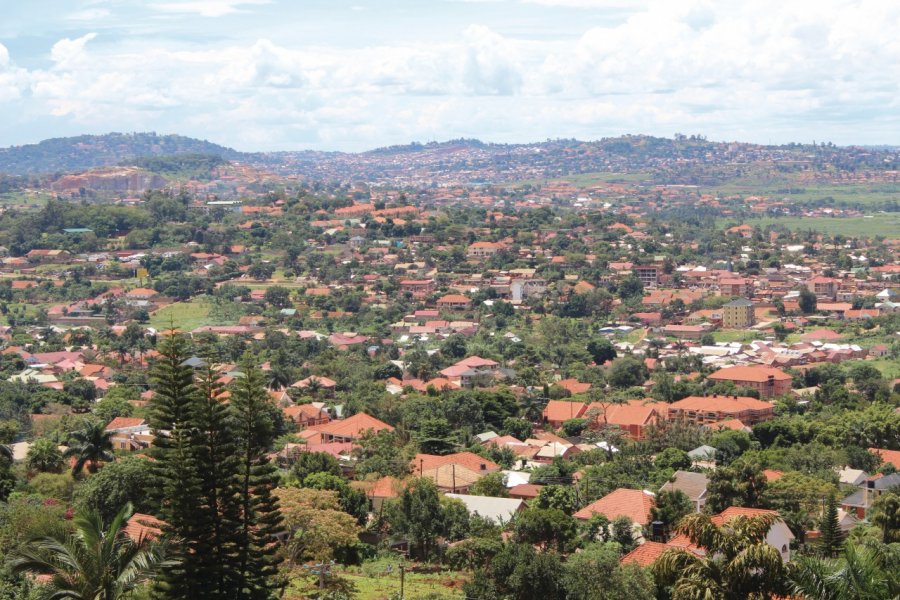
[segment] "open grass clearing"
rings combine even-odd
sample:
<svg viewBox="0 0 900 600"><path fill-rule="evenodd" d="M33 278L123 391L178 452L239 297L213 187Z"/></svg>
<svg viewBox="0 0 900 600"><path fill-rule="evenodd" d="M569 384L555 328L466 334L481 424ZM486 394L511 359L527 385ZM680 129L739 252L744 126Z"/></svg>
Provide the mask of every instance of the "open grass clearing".
<svg viewBox="0 0 900 600"><path fill-rule="evenodd" d="M213 304L208 298L198 298L188 302L177 302L166 306L152 313L150 319L149 326L160 330L166 330L172 327L185 331L190 331L199 327L226 323L217 323L211 316Z"/></svg>
<svg viewBox="0 0 900 600"><path fill-rule="evenodd" d="M747 220L747 224L763 227L770 225L780 225L795 231L804 231L809 230L832 235L838 234L854 237L869 237L882 236L890 238L900 237L900 213L882 213L869 217L765 217Z"/></svg>

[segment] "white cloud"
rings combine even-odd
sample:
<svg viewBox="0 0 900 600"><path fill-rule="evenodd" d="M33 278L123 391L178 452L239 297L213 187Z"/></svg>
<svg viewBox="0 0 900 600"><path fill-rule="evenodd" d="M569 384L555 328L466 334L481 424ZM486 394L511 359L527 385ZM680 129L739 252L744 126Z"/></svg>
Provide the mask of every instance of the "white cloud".
<svg viewBox="0 0 900 600"><path fill-rule="evenodd" d="M179 0L179 1L156 3L150 5L152 9L168 13L179 13L194 14L205 17L219 17L244 11L240 7L246 5L255 5L268 4L271 0Z"/></svg>
<svg viewBox="0 0 900 600"><path fill-rule="evenodd" d="M677 131L750 141L830 139L837 142L897 142L900 87L895 68L900 62L900 44L891 25L900 22L900 3L871 0L821 0L815 12L790 2L767 0L739 4L697 0L654 2L609 26L572 25L570 38L526 39L476 22L440 43L413 42L392 36L389 42L361 47L341 45L316 46L299 39L270 36L227 36L228 42L140 37L118 39L104 28L103 44L89 43L96 34L61 39L51 48L52 65L28 70L17 67L4 46L0 45L0 100L5 114L30 115L37 121L51 115L74 131L154 129L196 135L249 149L310 147L362 149L388 143L467 136L504 141L523 141L556 136L590 138L632 131L668 135ZM241 10L249 1L176 2L178 11L213 17ZM589 5L589 0L532 0L537 1Z"/></svg>
<svg viewBox="0 0 900 600"><path fill-rule="evenodd" d="M85 47L88 42L96 37L97 34L92 32L78 38L74 39L65 38L55 43L51 49L50 56L58 68L63 69L71 68L86 58L86 52Z"/></svg>

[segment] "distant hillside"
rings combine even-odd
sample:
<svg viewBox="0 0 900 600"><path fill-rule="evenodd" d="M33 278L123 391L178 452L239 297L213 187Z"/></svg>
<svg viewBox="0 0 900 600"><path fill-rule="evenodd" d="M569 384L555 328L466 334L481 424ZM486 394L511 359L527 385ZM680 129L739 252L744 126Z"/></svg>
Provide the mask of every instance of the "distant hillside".
<svg viewBox="0 0 900 600"><path fill-rule="evenodd" d="M131 159L143 157L184 154L211 155L227 159L237 158L241 155L236 151L207 141L176 135L160 135L152 133L115 133L50 139L34 144L0 149L0 173L19 175L80 172L96 167L118 165Z"/></svg>
<svg viewBox="0 0 900 600"><path fill-rule="evenodd" d="M135 166L168 178L198 179L203 180L209 179L215 169L228 163L225 159L219 155L201 154L190 153L186 154L147 156L131 158L121 162L121 166Z"/></svg>

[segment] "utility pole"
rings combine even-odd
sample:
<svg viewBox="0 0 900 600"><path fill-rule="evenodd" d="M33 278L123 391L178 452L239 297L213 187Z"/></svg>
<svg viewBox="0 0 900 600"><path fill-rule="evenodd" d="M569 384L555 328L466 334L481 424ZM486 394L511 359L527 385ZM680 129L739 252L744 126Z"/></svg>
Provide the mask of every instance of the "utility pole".
<svg viewBox="0 0 900 600"><path fill-rule="evenodd" d="M405 600L405 564L401 557L401 562L399 567L400 573L400 600Z"/></svg>

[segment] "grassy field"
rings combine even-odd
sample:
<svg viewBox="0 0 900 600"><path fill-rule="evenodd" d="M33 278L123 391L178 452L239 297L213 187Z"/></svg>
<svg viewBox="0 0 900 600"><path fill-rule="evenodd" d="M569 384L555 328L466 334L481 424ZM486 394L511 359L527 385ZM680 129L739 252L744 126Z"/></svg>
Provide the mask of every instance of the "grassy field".
<svg viewBox="0 0 900 600"><path fill-rule="evenodd" d="M190 331L202 326L218 324L210 316L212 305L210 301L202 299L196 299L190 302L177 302L155 311L151 316L149 326L162 331L173 326L184 331Z"/></svg>
<svg viewBox="0 0 900 600"><path fill-rule="evenodd" d="M427 597L435 596L448 599L464 599L462 591L453 586L456 580L441 574L424 574L408 573L405 578L405 597L410 600ZM345 575L346 579L355 585L357 591L354 595L355 600L388 600L392 594L399 591L399 575L380 577L370 577L363 575Z"/></svg>
<svg viewBox="0 0 900 600"><path fill-rule="evenodd" d="M768 171L755 169L742 177L717 186L703 187L701 191L715 193L721 195L766 196L779 199L785 198L794 203L801 204L831 198L838 204L845 203L874 206L896 198L900 193L900 184L882 183L873 183L865 184L855 183L839 184L809 183L799 180L795 174L773 174Z"/></svg>
<svg viewBox="0 0 900 600"><path fill-rule="evenodd" d="M351 596L356 600L388 600L393 597L399 597L400 585L399 571L395 565L390 570L374 569L369 563L361 567L352 567L337 573L341 579L353 586L354 592ZM405 576L404 595L407 600L438 598L449 600L462 600L466 598L460 588L463 579L458 573L447 571L432 573L419 573L408 570ZM315 589L315 581L310 577L293 578L284 596L288 600L297 600L308 597Z"/></svg>
<svg viewBox="0 0 900 600"><path fill-rule="evenodd" d="M34 317L41 308L48 309L54 304L48 303L39 303L35 304L29 303L10 303L7 307L11 310L9 311L18 313L24 307L24 316L29 317ZM2 324L9 325L9 321L6 315L0 317L0 321Z"/></svg>
<svg viewBox="0 0 900 600"><path fill-rule="evenodd" d="M650 174L643 172L626 173L604 172L589 173L575 174L563 177L548 179L537 179L520 181L515 183L516 186L533 185L531 186L544 185L561 182L566 182L577 187L588 187L603 183L639 183L650 179Z"/></svg>
<svg viewBox="0 0 900 600"><path fill-rule="evenodd" d="M726 330L722 331L718 330L711 333L716 342L726 343L737 342L746 343L760 338L761 334L757 331L737 330Z"/></svg>
<svg viewBox="0 0 900 600"><path fill-rule="evenodd" d="M847 218L827 217L766 217L748 220L748 224L764 227L768 225L781 225L792 230L811 230L832 235L837 234L856 237L869 236L900 237L900 213L884 213L870 217L851 217Z"/></svg>
<svg viewBox="0 0 900 600"><path fill-rule="evenodd" d="M865 364L877 368L885 378L891 381L900 377L900 361L888 358L882 358L878 359L857 361L848 361L840 364L847 372L856 364Z"/></svg>
<svg viewBox="0 0 900 600"><path fill-rule="evenodd" d="M0 194L0 204L41 206L47 203L48 200L52 199L56 196L49 193L39 192L8 192L10 193Z"/></svg>

